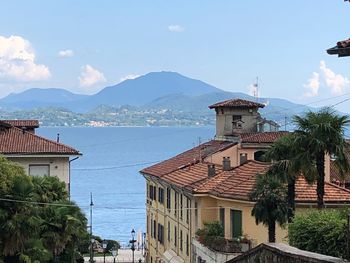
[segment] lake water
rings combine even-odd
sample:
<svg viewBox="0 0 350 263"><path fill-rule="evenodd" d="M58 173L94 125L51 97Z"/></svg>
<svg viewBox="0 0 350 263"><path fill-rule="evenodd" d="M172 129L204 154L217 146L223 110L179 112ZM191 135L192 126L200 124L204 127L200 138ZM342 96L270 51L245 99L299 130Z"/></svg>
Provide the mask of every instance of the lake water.
<svg viewBox="0 0 350 263"><path fill-rule="evenodd" d="M72 146L82 152L83 156L71 163L71 199L77 203L89 217L90 192L92 192L94 204L93 215L93 233L104 238L119 240L124 244L128 242L132 228L136 231L145 231L145 180L138 171L154 162L160 161L173 156L198 144L199 138L203 142L213 138L215 133L215 127L133 127L73 128L52 127L48 128L39 128L36 134L55 140L58 132L60 136L60 142Z"/></svg>

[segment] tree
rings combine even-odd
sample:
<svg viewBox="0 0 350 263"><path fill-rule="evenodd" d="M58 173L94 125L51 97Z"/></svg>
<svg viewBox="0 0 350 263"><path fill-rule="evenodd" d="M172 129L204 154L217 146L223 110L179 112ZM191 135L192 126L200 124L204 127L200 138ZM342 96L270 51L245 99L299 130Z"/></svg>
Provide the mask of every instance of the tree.
<svg viewBox="0 0 350 263"><path fill-rule="evenodd" d="M295 134L291 133L278 139L278 140L274 142L264 155L265 161L270 161L271 165L269 168L268 173L273 174L282 181L280 182L287 184L287 191L288 213L288 222L291 222L294 216L295 212L295 187L296 179L303 174L307 181L311 182L315 179L316 170L310 167L309 163L307 159L299 158L300 152L304 151L296 142L296 138Z"/></svg>
<svg viewBox="0 0 350 263"><path fill-rule="evenodd" d="M288 234L289 242L291 245L303 250L324 254L337 257L348 257L347 250L346 232L344 227L347 222L347 216L349 211L330 210L310 210L309 213L296 215L292 223L288 224Z"/></svg>
<svg viewBox="0 0 350 263"><path fill-rule="evenodd" d="M282 226L287 222L288 206L286 199L286 190L285 185L281 181L275 174L267 173L265 174L258 174L256 178L256 182L252 191L250 195L250 199L256 202L252 210L252 216L254 216L257 224L262 223L268 227L268 238L269 242L275 242L276 236L276 222Z"/></svg>
<svg viewBox="0 0 350 263"><path fill-rule="evenodd" d="M0 195L2 198L0 201L0 262L11 263L23 262L27 263L48 262L74 262L79 254L78 247L88 235L86 226L87 221L84 215L78 206L74 203L69 201L67 192L65 188L65 184L55 177L35 177L27 176L22 168L16 164L9 161L0 156Z"/></svg>
<svg viewBox="0 0 350 263"><path fill-rule="evenodd" d="M350 123L349 116L346 115L342 116L338 115L332 108L324 108L317 112L308 112L305 117L295 116L293 121L296 126L295 135L296 137L295 144L301 148L296 159L309 163L310 168L315 167L317 170L317 205L319 209L324 207L324 196L325 174L325 153L335 159L335 163L341 173L344 174L349 171L349 163L346 157L350 145L345 141L344 136L345 127Z"/></svg>

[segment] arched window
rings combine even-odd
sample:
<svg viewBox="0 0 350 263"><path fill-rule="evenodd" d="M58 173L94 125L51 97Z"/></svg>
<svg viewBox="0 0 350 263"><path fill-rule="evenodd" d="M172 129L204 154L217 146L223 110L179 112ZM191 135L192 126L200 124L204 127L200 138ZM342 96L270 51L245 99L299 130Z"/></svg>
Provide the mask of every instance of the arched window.
<svg viewBox="0 0 350 263"><path fill-rule="evenodd" d="M259 161L264 161L263 156L265 153L265 151L256 151L254 154L254 160Z"/></svg>

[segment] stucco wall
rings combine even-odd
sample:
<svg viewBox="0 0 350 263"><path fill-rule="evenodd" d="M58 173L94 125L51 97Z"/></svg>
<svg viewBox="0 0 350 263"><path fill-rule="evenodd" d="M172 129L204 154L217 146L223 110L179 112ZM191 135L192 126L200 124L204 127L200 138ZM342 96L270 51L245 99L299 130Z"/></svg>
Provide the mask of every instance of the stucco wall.
<svg viewBox="0 0 350 263"><path fill-rule="evenodd" d="M69 157L7 157L8 159L17 163L23 167L27 174L29 173L29 165L49 165L50 169L50 176L57 176L59 179L67 184L69 183Z"/></svg>
<svg viewBox="0 0 350 263"><path fill-rule="evenodd" d="M240 109L224 108L220 108L216 110L216 136L220 136L231 135L233 131L232 122L233 120L232 115L242 115L242 127L241 132L257 132L257 120L260 115L257 111L257 109L251 109L251 113L249 109ZM234 130L237 132L238 130Z"/></svg>

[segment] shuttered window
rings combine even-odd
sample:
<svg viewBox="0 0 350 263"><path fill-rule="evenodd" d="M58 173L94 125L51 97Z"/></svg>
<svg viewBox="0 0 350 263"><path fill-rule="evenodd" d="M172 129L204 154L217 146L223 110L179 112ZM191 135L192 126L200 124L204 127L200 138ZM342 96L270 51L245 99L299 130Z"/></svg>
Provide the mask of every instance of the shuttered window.
<svg viewBox="0 0 350 263"><path fill-rule="evenodd" d="M242 211L238 210L231 210L231 224L232 238L242 237Z"/></svg>

